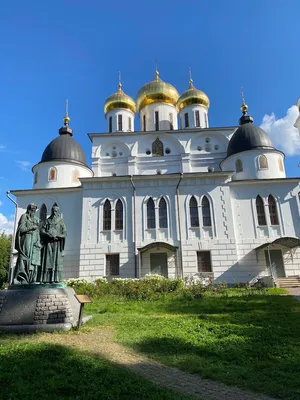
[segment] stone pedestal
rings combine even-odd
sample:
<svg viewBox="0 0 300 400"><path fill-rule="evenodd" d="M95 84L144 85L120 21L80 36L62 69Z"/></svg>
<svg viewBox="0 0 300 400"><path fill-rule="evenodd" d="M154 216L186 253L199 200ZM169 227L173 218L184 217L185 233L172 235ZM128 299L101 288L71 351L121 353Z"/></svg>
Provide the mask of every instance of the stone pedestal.
<svg viewBox="0 0 300 400"><path fill-rule="evenodd" d="M13 332L50 332L55 331L68 330L77 325L79 316L80 304L75 297L75 292L72 288L68 288L64 285L60 284L55 284L51 285L12 285L6 290L0 291L0 331Z"/></svg>

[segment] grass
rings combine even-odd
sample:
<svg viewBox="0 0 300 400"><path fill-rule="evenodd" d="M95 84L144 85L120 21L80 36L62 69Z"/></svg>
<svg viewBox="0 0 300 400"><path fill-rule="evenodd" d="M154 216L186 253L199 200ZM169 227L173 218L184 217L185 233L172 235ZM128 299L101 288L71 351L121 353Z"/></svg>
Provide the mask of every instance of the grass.
<svg viewBox="0 0 300 400"><path fill-rule="evenodd" d="M63 346L51 344L39 343L22 336L2 336L0 338L0 398L7 400L30 400L34 399L47 400L59 399L70 400L112 400L123 399L178 400L186 400L190 398L183 396L170 390L158 388L146 380L116 366L103 358L98 357Z"/></svg>
<svg viewBox="0 0 300 400"><path fill-rule="evenodd" d="M89 326L112 326L116 333L116 341L148 356L180 369L242 388L289 400L300 399L299 377L300 373L300 304L289 296L279 296L282 290L270 289L264 295L246 290L228 290L222 295L209 295L199 299L184 299L177 295L167 295L163 300L150 302L126 301L115 298L97 300L85 310L95 316Z"/></svg>

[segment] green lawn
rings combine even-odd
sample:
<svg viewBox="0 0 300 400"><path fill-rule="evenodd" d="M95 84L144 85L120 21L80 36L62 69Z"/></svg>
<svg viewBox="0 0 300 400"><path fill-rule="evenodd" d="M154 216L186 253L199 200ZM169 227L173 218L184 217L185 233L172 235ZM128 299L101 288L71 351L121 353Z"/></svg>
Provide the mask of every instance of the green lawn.
<svg viewBox="0 0 300 400"><path fill-rule="evenodd" d="M190 398L183 396L170 390L158 388L147 381L129 372L114 365L105 359L97 357L59 345L40 343L34 343L34 340L25 337L19 337L15 335L7 336L0 335L0 399L7 400L52 400L56 399L73 400L116 400L120 399L181 400L186 400Z"/></svg>
<svg viewBox="0 0 300 400"><path fill-rule="evenodd" d="M227 290L225 295L211 295L198 299L187 300L171 294L161 301L145 302L113 300L97 300L86 308L86 312L95 315L89 326L110 326L116 331L116 341L167 364L192 373L198 373L203 377L221 381L227 384L285 399L300 399L300 304L289 296L279 296L282 291L270 289L266 295L247 295L248 291Z"/></svg>

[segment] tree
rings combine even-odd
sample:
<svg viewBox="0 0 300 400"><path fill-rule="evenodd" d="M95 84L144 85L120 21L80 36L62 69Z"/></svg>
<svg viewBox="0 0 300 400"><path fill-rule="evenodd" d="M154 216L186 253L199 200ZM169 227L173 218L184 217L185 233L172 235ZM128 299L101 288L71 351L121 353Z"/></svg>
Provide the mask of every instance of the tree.
<svg viewBox="0 0 300 400"><path fill-rule="evenodd" d="M12 235L8 235L3 232L0 235L0 288L6 280L8 275L10 258Z"/></svg>

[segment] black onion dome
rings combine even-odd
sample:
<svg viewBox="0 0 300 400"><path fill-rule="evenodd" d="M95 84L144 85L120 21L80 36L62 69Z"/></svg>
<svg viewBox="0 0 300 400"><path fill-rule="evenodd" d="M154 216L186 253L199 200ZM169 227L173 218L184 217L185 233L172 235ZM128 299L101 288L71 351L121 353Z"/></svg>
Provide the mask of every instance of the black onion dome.
<svg viewBox="0 0 300 400"><path fill-rule="evenodd" d="M235 132L231 138L228 145L227 152L227 157L231 156L238 153L250 150L257 149L274 149L271 139L265 131L259 127L253 124L253 118L245 113L239 120L240 126Z"/></svg>
<svg viewBox="0 0 300 400"><path fill-rule="evenodd" d="M83 150L79 144L72 138L72 130L69 126L64 126L59 130L60 136L51 141L45 149L42 156L40 163L45 162L57 161L61 161L80 164L86 166L86 158Z"/></svg>

